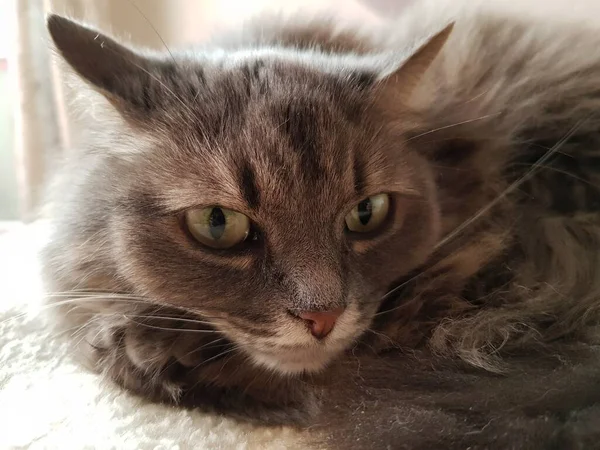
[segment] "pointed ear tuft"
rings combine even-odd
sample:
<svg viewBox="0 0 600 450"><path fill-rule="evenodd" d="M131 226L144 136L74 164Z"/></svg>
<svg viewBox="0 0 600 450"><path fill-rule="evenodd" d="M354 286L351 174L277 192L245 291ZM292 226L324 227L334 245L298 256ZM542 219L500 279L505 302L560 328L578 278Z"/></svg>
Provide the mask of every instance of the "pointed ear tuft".
<svg viewBox="0 0 600 450"><path fill-rule="evenodd" d="M81 77L102 93L108 100L120 109L133 106L148 108L148 102L145 96L145 90L150 80L148 72L151 62L109 37L69 19L51 13L47 19L47 28L56 47L64 59L74 70Z"/></svg>
<svg viewBox="0 0 600 450"><path fill-rule="evenodd" d="M424 74L441 51L452 32L455 23L451 23L443 29L443 30L428 38L397 68L390 73L384 76L382 81L384 90L388 86L393 89L404 98L408 97L418 85Z"/></svg>

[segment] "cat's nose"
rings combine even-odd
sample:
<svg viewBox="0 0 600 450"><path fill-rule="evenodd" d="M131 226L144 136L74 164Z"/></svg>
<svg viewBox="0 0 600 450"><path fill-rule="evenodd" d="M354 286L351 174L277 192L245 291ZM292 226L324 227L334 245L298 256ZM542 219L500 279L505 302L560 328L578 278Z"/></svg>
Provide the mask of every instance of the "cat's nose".
<svg viewBox="0 0 600 450"><path fill-rule="evenodd" d="M303 319L314 337L318 339L324 339L332 330L337 320L343 311L343 307L328 311L301 311L296 314L299 318Z"/></svg>

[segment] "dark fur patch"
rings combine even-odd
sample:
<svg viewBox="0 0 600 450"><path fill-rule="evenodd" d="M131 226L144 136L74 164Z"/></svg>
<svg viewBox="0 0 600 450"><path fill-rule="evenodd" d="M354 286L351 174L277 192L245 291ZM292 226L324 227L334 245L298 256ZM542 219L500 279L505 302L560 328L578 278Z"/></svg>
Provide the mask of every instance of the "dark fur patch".
<svg viewBox="0 0 600 450"><path fill-rule="evenodd" d="M152 99L150 90L148 84L145 83L141 85L142 92L141 93L141 104L146 111L150 112L154 106L154 103Z"/></svg>
<svg viewBox="0 0 600 450"><path fill-rule="evenodd" d="M256 209L260 206L260 193L258 188L256 184L255 176L253 170L247 162L243 162L240 172L240 187L246 201L251 208Z"/></svg>
<svg viewBox="0 0 600 450"><path fill-rule="evenodd" d="M265 77L261 75L262 68L264 67L264 61L260 60L255 61L251 62L244 65L240 69L243 75L246 85L247 92L250 97L252 89L256 86L258 86L259 93L261 96L266 94L267 88Z"/></svg>
<svg viewBox="0 0 600 450"><path fill-rule="evenodd" d="M465 139L449 139L442 142L435 150L435 157L436 163L442 163L455 166L461 164L472 156L477 150L477 145L475 142Z"/></svg>
<svg viewBox="0 0 600 450"><path fill-rule="evenodd" d="M376 79L376 74L368 72L360 72L356 71L358 72L353 72L349 75L348 80L352 86L357 88L361 91L365 91L369 89L373 86Z"/></svg>
<svg viewBox="0 0 600 450"><path fill-rule="evenodd" d="M319 136L317 114L313 107L308 101L292 100L285 106L282 105L284 123L280 128L285 134L289 140L291 149L300 155L302 168L305 175L311 177L318 177L322 171L318 146Z"/></svg>
<svg viewBox="0 0 600 450"><path fill-rule="evenodd" d="M253 77L258 81L261 77L261 69L265 66L264 61L263 61L259 59L252 64L252 71Z"/></svg>
<svg viewBox="0 0 600 450"><path fill-rule="evenodd" d="M366 187L366 171L365 167L363 163L358 155L354 154L353 157L353 166L354 182L354 186L355 190L358 195L362 195Z"/></svg>
<svg viewBox="0 0 600 450"><path fill-rule="evenodd" d="M250 98L252 94L252 88L254 81L254 77L251 71L249 64L245 64L247 65L242 66L240 70L242 72L242 76L245 90L247 96Z"/></svg>
<svg viewBox="0 0 600 450"><path fill-rule="evenodd" d="M147 218L156 218L164 216L168 212L163 208L162 208L158 199L154 195L140 191L131 193L126 198L122 198L119 203L123 211L133 211L139 216Z"/></svg>

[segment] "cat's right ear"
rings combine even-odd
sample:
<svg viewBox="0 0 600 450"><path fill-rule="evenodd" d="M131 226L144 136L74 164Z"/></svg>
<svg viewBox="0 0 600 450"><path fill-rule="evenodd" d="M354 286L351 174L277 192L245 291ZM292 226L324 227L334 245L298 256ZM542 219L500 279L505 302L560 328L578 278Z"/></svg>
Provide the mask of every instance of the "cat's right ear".
<svg viewBox="0 0 600 450"><path fill-rule="evenodd" d="M441 52L452 32L454 27L454 23L450 23L445 28L426 39L397 67L392 71L382 77L380 88L383 90L390 90L394 93L393 98L399 95L401 99L405 99L409 97L418 85L424 75L433 62Z"/></svg>
<svg viewBox="0 0 600 450"><path fill-rule="evenodd" d="M50 14L47 19L47 28L56 48L65 60L79 76L107 98L120 112L132 112L140 108L147 109L149 105L147 97L148 87L152 81L150 73L153 62L148 58L142 56L117 42L113 39L95 30L58 15Z"/></svg>

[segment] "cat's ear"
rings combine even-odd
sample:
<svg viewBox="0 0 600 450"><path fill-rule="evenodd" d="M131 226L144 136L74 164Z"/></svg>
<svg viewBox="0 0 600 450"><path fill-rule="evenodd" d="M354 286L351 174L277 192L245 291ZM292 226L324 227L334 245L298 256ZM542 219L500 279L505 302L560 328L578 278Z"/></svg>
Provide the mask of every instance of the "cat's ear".
<svg viewBox="0 0 600 450"><path fill-rule="evenodd" d="M407 98L418 85L424 74L441 51L452 32L455 23L450 23L441 31L428 38L422 43L399 66L389 73L384 75L380 85L384 89L393 89L395 93L403 98Z"/></svg>
<svg viewBox="0 0 600 450"><path fill-rule="evenodd" d="M114 105L121 111L148 107L147 89L152 80L150 74L153 62L149 59L118 43L113 39L81 24L60 16L52 14L47 17L47 28L57 49L64 59L79 76L100 92Z"/></svg>

